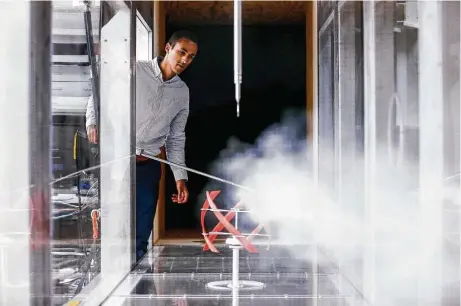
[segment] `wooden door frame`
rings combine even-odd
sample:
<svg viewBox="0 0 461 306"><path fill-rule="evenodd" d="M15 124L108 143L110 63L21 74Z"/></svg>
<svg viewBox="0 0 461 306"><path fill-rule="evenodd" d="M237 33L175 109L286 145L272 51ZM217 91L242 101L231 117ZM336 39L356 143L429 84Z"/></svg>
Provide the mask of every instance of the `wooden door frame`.
<svg viewBox="0 0 461 306"><path fill-rule="evenodd" d="M305 20L306 30L306 99L307 135L308 147L315 149L316 147L315 142L317 130L317 87L318 66L317 58L318 52L317 41L318 30L317 19L317 0L306 1L306 16ZM153 1L153 52L154 56L165 55L166 27L166 11L164 1L158 0ZM162 163L162 172L160 186L159 198L157 204L156 216L154 220L153 244L158 243L166 237L165 218L165 176L166 166ZM166 157L164 148L162 148L162 158ZM180 238L172 236L171 239Z"/></svg>
<svg viewBox="0 0 461 306"><path fill-rule="evenodd" d="M318 66L318 62L317 58L318 54L318 32L317 9L317 0L306 2L306 21L305 19L306 27L306 94L307 138L309 147L315 149L314 141L318 137L315 137L317 132L317 110Z"/></svg>
<svg viewBox="0 0 461 306"><path fill-rule="evenodd" d="M153 13L153 56L165 56L166 27L166 15L164 1L159 0L155 0L152 7ZM165 236L165 173L167 169L164 163L162 163L161 168L162 174L159 189L159 194L154 222L152 240L152 244L156 243ZM166 154L165 147L162 147L161 158L166 158Z"/></svg>

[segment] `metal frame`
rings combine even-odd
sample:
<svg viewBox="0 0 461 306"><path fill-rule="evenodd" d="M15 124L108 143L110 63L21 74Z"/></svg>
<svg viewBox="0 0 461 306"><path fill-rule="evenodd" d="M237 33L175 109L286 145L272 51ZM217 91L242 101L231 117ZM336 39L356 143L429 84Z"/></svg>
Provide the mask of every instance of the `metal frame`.
<svg viewBox="0 0 461 306"><path fill-rule="evenodd" d="M131 241L130 250L131 256L130 263L131 267L136 261L136 183L136 161L135 157L136 153L136 65L137 61L136 54L136 41L137 33L136 29L137 11L137 3L132 1L130 9L131 16L130 23L130 43L128 47L130 51L129 56L129 60L131 76L130 85L130 97L128 109L130 114L129 129L129 136L127 141L129 141L130 165L130 179L127 187L130 193L129 199L131 204L130 213L131 213L130 220ZM122 112L120 115L123 116Z"/></svg>
<svg viewBox="0 0 461 306"><path fill-rule="evenodd" d="M51 304L52 283L51 246L50 236L51 230L50 184L49 179L51 175L51 150L50 123L52 122L51 111L51 47L52 11L51 2L30 2L30 45L29 54L30 58L29 83L29 144L29 173L30 179L29 183L30 215L30 272L31 300L33 305L47 305Z"/></svg>
<svg viewBox="0 0 461 306"><path fill-rule="evenodd" d="M375 4L372 0L363 2L364 36L364 69L364 91L365 95L364 112L365 116L364 121L364 130L365 134L364 141L365 173L365 179L364 183L365 193L365 223L367 227L365 235L364 264L363 275L363 295L368 300L371 305L375 304L375 274L376 258L375 249L375 230L374 226L376 198L376 182L377 178L376 171L376 154L377 148L376 135L376 65L376 46L375 35L376 31L375 27L376 21Z"/></svg>
<svg viewBox="0 0 461 306"><path fill-rule="evenodd" d="M153 31L152 29L145 20L139 10L136 7L133 11L134 15L135 13L134 20L135 26L134 28L135 36L134 52L132 49L133 54L136 54L137 48L137 38L136 34L137 30L137 21L139 20L148 32L148 49L149 47L148 54L148 59L153 59L153 43L152 45L153 37ZM148 249L151 249L153 245L153 230L148 240ZM132 115L133 113L134 115L132 118L133 123L136 119L136 103L133 103ZM132 140L133 144L136 144L136 131L134 125L133 134L133 138ZM134 73L136 73L136 60L132 64ZM133 85L134 95L133 100L134 102L136 98L135 93L136 88L136 84ZM134 225L136 221L134 217L133 218ZM135 172L132 173L133 177L135 177ZM135 197L132 202L135 203ZM135 235L132 240L135 241ZM134 147L135 152L136 154L136 147ZM132 192L134 192L134 188Z"/></svg>
<svg viewBox="0 0 461 306"><path fill-rule="evenodd" d="M356 154L356 138L355 107L357 93L355 89L356 77L356 53L355 42L356 38L355 33L356 22L355 6L353 12L346 12L348 4L344 4L338 11L338 59L337 110L337 125L338 131L336 147L337 155L337 184L338 188L337 193L340 203L343 198L342 188L344 175L343 170L350 169L355 158ZM351 6L356 2L350 2Z"/></svg>
<svg viewBox="0 0 461 306"><path fill-rule="evenodd" d="M0 17L5 23L0 30L0 38L4 46L0 64L0 89L2 93L0 105L8 113L3 113L0 135L3 143L0 164L0 180L4 189L1 193L2 203L0 210L0 293L0 304L29 305L51 305L50 198L50 135L51 109L51 2L0 1ZM10 29L15 29L13 36Z"/></svg>
<svg viewBox="0 0 461 306"><path fill-rule="evenodd" d="M338 54L337 58L336 95L335 110L336 114L335 127L335 162L337 166L335 171L336 181L336 198L341 210L345 204L351 204L350 199L345 198L346 194L344 194L343 189L345 182L351 181L346 178L350 175L352 169L359 169L356 158L357 153L356 124L356 106L358 93L355 84L357 81L356 72L356 43L357 37L355 33L356 31L357 6L355 1L342 1L338 4L337 19L337 32L336 49ZM348 268L356 268L355 266L349 267L345 266L340 255L336 257L339 270L349 278L346 271L352 271ZM344 293L345 288L343 278L339 278L336 284L340 292ZM354 179L355 186L359 187L361 181ZM349 207L345 209L355 209L355 207Z"/></svg>
<svg viewBox="0 0 461 306"><path fill-rule="evenodd" d="M342 153L341 142L343 134L343 129L342 102L340 89L340 73L342 72L340 55L342 50L340 44L342 31L341 30L339 7L335 5L334 12L334 17L332 25L333 29L333 73L333 125L334 129L333 133L334 141L334 182L335 188L334 192L336 201L340 204L340 196L342 189L341 183L342 167Z"/></svg>
<svg viewBox="0 0 461 306"><path fill-rule="evenodd" d="M149 34L149 48L148 55L149 59L152 59L153 57L153 31L152 29L145 20L140 12L136 8L135 13L136 11L136 18L140 19L139 20L147 30Z"/></svg>
<svg viewBox="0 0 461 306"><path fill-rule="evenodd" d="M314 186L316 190L318 189L319 171L319 117L318 119L319 113L318 84L318 64L319 48L318 44L319 40L318 13L318 5L316 0L312 7L312 13L310 17L313 18L312 22L309 24L315 27L315 33L314 46L311 46L314 50L315 61L317 65L313 65L310 69L315 69L314 74L314 84L312 84L313 94L313 112L312 119L313 121L312 126L313 130L312 134L313 138L312 144L313 156L313 176ZM318 246L313 244L312 259L312 266L313 280L311 290L313 295L318 295ZM317 306L317 299L313 299L312 304L313 306Z"/></svg>
<svg viewBox="0 0 461 306"><path fill-rule="evenodd" d="M318 31L319 38L322 34L323 34L330 25L330 24L333 20L335 16L335 11L332 11L328 16L326 20L323 24Z"/></svg>
<svg viewBox="0 0 461 306"><path fill-rule="evenodd" d="M335 119L335 103L336 99L335 78L335 70L337 65L334 60L335 56L334 32L336 23L335 18L336 8L329 16L319 31L318 36L318 74L319 78L318 83L318 91L317 112L316 116L317 120L317 129L318 139L317 137L318 150L317 154L321 155L328 162L326 163L317 158L317 173L319 182L321 181L324 186L331 183L335 189L336 182L336 178L332 170L336 168L335 157ZM330 59L332 66L328 67L332 83L332 91L324 95L324 90L320 88L320 83L325 80L321 77L326 70L322 68L324 59ZM332 105L320 105L326 101L321 100L324 96L331 100ZM323 41L329 44L327 54L323 50L324 46ZM321 164L328 164L331 168L322 170ZM331 110L331 117L321 117L328 114ZM324 122L328 119L328 122Z"/></svg>

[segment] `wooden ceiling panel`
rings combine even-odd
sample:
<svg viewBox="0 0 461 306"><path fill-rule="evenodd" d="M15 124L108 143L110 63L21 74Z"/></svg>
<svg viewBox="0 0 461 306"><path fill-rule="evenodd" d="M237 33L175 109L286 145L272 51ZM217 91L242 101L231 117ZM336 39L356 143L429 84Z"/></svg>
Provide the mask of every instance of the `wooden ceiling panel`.
<svg viewBox="0 0 461 306"><path fill-rule="evenodd" d="M165 1L165 5L168 22L176 24L192 24L196 25L203 24L233 24L233 1ZM289 24L304 23L306 12L306 1L243 1L242 6L242 21L244 25L251 24Z"/></svg>

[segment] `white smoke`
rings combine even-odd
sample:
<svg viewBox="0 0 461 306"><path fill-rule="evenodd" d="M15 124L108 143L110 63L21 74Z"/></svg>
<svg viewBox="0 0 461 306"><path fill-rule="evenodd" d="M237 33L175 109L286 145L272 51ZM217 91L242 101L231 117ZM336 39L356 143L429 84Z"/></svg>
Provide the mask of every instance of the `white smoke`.
<svg viewBox="0 0 461 306"><path fill-rule="evenodd" d="M270 128L260 137L255 145L235 152L239 145L234 139L229 145L230 151L224 153L218 164L219 170L223 175L255 190L251 193L244 190L235 191L235 197L243 200L254 221L267 225L273 240L281 244L296 257L310 261L314 259L311 254L298 254L295 246L301 244L319 245L320 254L320 265L332 260L340 265L340 271L350 284L349 288L357 288L357 295L365 295L363 300L373 305L392 306L414 305L418 300L418 281L422 278L433 278L431 274L423 275L426 268L429 274L442 258L450 265L449 254L442 254L442 245L447 241L440 232L431 229L442 228L441 220L434 219L432 224L420 223L420 204L416 187L418 180L415 164L408 163L398 169L387 164L388 149L378 150L377 155L378 160L375 205L371 215L366 209L364 171L364 158L352 152L343 152L341 193L330 183L336 180L321 179L316 186L313 174L312 151L306 145L308 140L294 136L298 126L296 118L290 117L283 122ZM437 294L437 289L447 287L457 283L457 273L447 273L442 284L440 278L434 278L433 289L425 287L424 298L419 305L440 305L432 300ZM319 173L334 173L334 153L323 148L320 158ZM374 265L369 275L363 273L363 265L369 253L374 254ZM375 299L362 290L373 274ZM451 189L448 195L451 200L457 201L458 194L457 189ZM350 294L351 290L344 289L343 294Z"/></svg>

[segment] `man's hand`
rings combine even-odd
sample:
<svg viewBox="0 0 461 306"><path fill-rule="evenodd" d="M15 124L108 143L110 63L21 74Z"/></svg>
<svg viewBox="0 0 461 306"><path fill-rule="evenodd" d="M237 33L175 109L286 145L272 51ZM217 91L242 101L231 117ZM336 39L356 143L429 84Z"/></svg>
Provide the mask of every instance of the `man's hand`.
<svg viewBox="0 0 461 306"><path fill-rule="evenodd" d="M184 180L178 180L176 183L177 191L178 193L173 195L172 197L172 201L176 203L182 204L187 202L188 200L189 195L188 190L186 184Z"/></svg>
<svg viewBox="0 0 461 306"><path fill-rule="evenodd" d="M90 125L87 130L88 138L91 143L96 144L98 140L97 134L97 130L95 125Z"/></svg>

